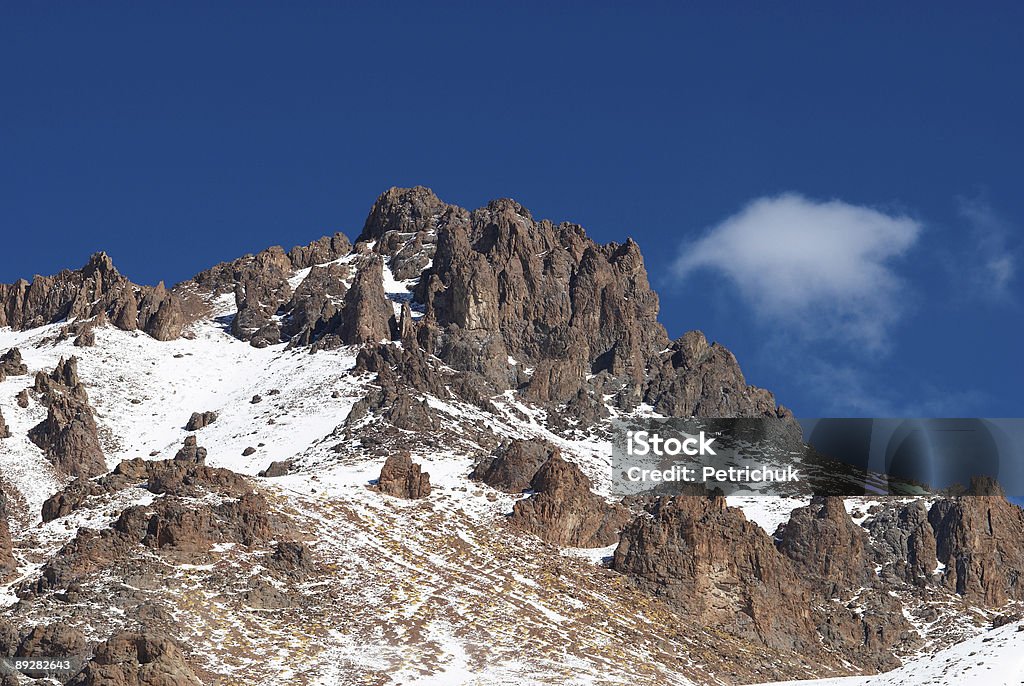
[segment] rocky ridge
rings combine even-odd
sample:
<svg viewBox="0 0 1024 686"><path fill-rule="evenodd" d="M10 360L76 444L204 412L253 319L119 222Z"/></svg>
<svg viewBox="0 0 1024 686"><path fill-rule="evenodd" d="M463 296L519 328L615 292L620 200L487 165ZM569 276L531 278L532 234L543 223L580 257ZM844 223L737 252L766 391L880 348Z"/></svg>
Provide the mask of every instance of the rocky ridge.
<svg viewBox="0 0 1024 686"><path fill-rule="evenodd" d="M41 503L39 532L15 523L12 538L17 557L33 556L34 572L19 571L19 632L43 616L75 618L83 605L113 602L125 621L92 620L103 629L86 631L89 660L77 683L144 682L154 674L206 683L212 676L174 644L189 635L162 616L175 605L139 601L150 577L179 590L217 589L207 610L245 625L237 607L285 613L312 608L318 582L352 580L331 602L351 612L378 606L409 633L387 637L418 651L445 622L501 651L501 638L483 638L451 597L470 587L480 599L502 586L513 603L524 588L515 573L558 590L543 597L557 607L566 627L601 619L616 640L634 641L660 657L648 684L682 672L691 680L736 682L889 668L921 646L938 607L984 618L1019 601L1021 511L984 483L972 494L924 501L882 501L855 522L840 498L822 498L794 510L773 536L719 496L684 496L619 503L607 499L597 450L606 417L630 412L790 419L768 391L748 385L732 353L694 331L672 342L657 322L657 303L635 243L595 245L577 225L537 221L516 202L502 199L472 213L444 203L425 188L393 189L378 198L354 247L340 233L286 253L278 247L216 267L156 298L186 313L179 337L231 336L247 344L239 360L314 369L301 392L279 399L275 380L252 377L227 401L175 404L166 419L176 442L133 442L117 414L151 423L171 396L147 386L132 401L105 390L94 410L73 357L36 376L32 394L48 412L32 437L58 469L64 486ZM145 297L111 275L110 267L53 281L82 285L106 304L95 309L53 285L53 296L23 298L19 322L53 322L45 316L65 301L82 358L117 365L104 351L124 329L129 290L140 303ZM271 442L264 483L212 466L240 453L267 464L262 440ZM567 564L560 550L616 546L608 567ZM360 466L386 457L377 490L421 502L410 508L378 495L362 500L370 475ZM529 619L530 635L564 649L568 640L542 611ZM300 439L313 408L301 396L312 395L334 427ZM194 407L211 407L192 424L212 451L182 433L182 420ZM730 661L706 653L671 627L717 644ZM143 460L119 447L104 431L129 444L174 460ZM641 622L608 618L603 603L635 610ZM29 551L43 530L61 544L45 555ZM514 612L477 600L479 614L496 622ZM319 543L312 549L297 541L299 520ZM373 596L366 579L387 585L394 597ZM348 639L369 644L378 639L354 626ZM110 585L110 574L131 576L130 589ZM32 344L63 350L62 334ZM175 357L204 349L180 340ZM344 488L329 482L336 470L348 469ZM103 448L122 462L107 474ZM195 587L188 571L213 566ZM282 453L277 432L301 446ZM364 664L351 666L365 677L376 673ZM533 559L519 568L522 546ZM443 589L422 600L422 588ZM0 574L5 548L0 530Z"/></svg>

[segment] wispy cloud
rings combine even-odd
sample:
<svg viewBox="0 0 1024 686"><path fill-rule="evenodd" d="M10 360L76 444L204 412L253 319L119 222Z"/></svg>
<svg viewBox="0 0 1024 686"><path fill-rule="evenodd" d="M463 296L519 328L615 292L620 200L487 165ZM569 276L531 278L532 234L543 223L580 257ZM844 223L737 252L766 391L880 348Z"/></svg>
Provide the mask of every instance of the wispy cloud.
<svg viewBox="0 0 1024 686"><path fill-rule="evenodd" d="M817 399L822 416L892 417L957 417L968 416L985 402L986 395L974 390L951 391L924 384L914 388L894 387L878 374L850 365L813 358L805 359L796 372L802 385Z"/></svg>
<svg viewBox="0 0 1024 686"><path fill-rule="evenodd" d="M923 229L921 223L908 216L889 213L836 200L816 201L795 193L756 199L736 214L713 226L703 237L683 247L674 272L683 279L702 269L725 277L737 286L740 293L762 320L769 322L779 335L811 341L827 339L878 352L887 346L889 328L901 315L903 282L890 265L914 245Z"/></svg>
<svg viewBox="0 0 1024 686"><path fill-rule="evenodd" d="M969 234L957 257L955 268L966 295L993 300L1008 300L1012 295L1011 286L1018 274L1019 254L1011 247L1012 228L993 208L988 202L982 199L969 199L960 197L958 201L958 213L969 224Z"/></svg>

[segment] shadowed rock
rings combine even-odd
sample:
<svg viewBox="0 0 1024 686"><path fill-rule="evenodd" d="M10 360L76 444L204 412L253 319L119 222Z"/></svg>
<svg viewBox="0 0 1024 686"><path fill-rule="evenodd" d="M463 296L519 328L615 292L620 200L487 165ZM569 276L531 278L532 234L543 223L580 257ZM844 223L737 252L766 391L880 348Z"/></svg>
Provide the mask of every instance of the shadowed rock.
<svg viewBox="0 0 1024 686"><path fill-rule="evenodd" d="M12 541L9 528L6 496L0 487L0 581L4 580L9 574L15 570L17 565L12 552Z"/></svg>

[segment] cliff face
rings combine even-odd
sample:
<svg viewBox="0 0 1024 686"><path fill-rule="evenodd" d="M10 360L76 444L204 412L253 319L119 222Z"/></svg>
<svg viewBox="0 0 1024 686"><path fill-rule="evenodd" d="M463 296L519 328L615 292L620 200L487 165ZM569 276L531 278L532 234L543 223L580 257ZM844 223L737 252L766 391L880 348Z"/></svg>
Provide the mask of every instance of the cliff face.
<svg viewBox="0 0 1024 686"><path fill-rule="evenodd" d="M569 403L574 417L594 422L602 413L594 399L611 395L615 404L628 410L644 400L670 415L789 416L768 391L748 386L733 355L719 345L711 345L696 331L672 343L658 320L658 298L650 287L639 246L632 241L596 245L579 225L535 220L526 207L504 198L472 212L441 202L428 188L391 189L378 198L357 242L382 255L395 276L419 276L412 297L424 310L413 337L424 347L456 370L472 373L494 393L516 388L535 403ZM526 378L521 371L525 366L534 369Z"/></svg>

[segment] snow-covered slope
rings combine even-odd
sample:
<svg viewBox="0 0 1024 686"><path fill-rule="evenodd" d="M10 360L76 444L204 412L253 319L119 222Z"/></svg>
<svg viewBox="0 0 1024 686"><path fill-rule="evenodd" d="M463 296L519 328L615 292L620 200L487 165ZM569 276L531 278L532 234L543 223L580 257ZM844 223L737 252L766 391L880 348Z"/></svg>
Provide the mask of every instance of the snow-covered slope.
<svg viewBox="0 0 1024 686"><path fill-rule="evenodd" d="M803 681L777 682L772 686L1019 686L1024 683L1024 624L1017 622L991 630L933 655L909 662L899 669L879 675Z"/></svg>

